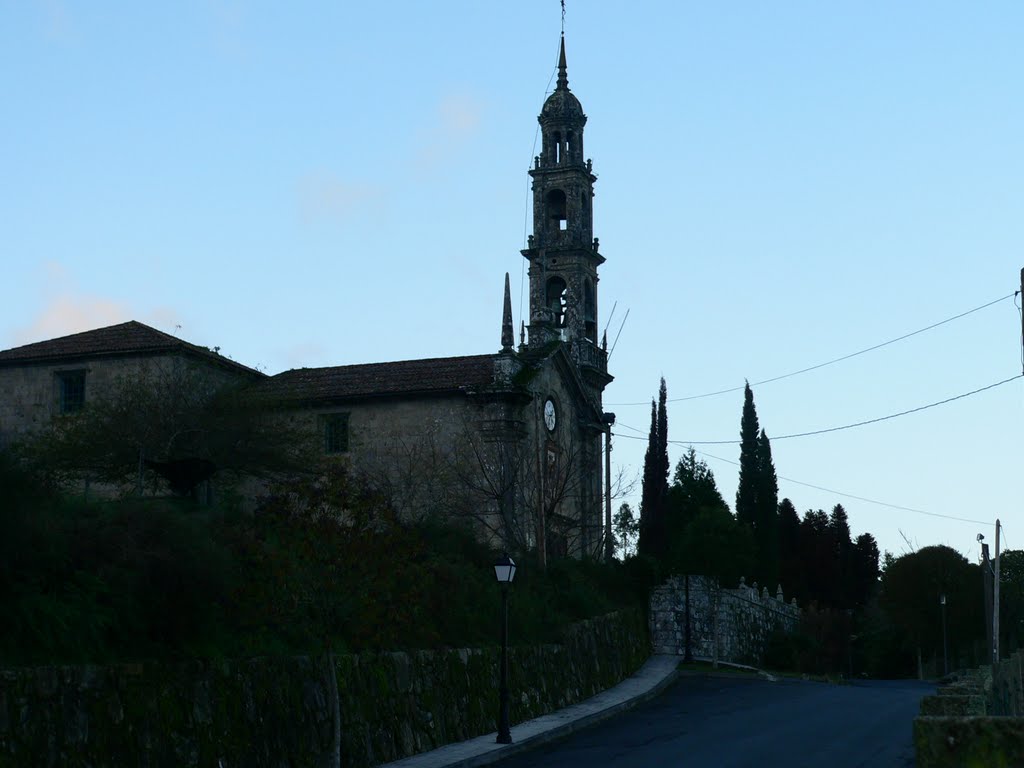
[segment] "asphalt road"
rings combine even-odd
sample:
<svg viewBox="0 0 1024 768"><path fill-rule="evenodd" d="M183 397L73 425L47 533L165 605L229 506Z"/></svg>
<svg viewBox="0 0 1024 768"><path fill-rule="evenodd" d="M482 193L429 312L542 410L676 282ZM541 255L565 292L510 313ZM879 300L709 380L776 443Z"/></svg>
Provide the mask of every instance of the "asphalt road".
<svg viewBox="0 0 1024 768"><path fill-rule="evenodd" d="M656 699L568 738L498 763L501 768L599 768L603 766L666 768L700 767L727 768L852 768L856 767L901 768L913 766L912 723L922 697L933 691L934 686L914 681L860 682L844 686L793 680L773 682L755 678L684 677Z"/></svg>

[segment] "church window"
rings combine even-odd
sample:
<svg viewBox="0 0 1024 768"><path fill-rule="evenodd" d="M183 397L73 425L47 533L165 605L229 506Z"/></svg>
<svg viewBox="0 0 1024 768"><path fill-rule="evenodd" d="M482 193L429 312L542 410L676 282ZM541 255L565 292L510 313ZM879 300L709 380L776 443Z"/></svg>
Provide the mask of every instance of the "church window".
<svg viewBox="0 0 1024 768"><path fill-rule="evenodd" d="M557 230L564 231L567 227L567 201L565 192L559 189L554 189L547 194L546 201L546 212L549 225L552 230Z"/></svg>
<svg viewBox="0 0 1024 768"><path fill-rule="evenodd" d="M555 277L549 278L546 288L546 305L557 327L563 327L565 323L565 313L567 302L567 286L565 281L560 277Z"/></svg>
<svg viewBox="0 0 1024 768"><path fill-rule="evenodd" d="M349 413L334 413L321 416L324 439L324 452L328 454L336 454L348 451L349 435Z"/></svg>
<svg viewBox="0 0 1024 768"><path fill-rule="evenodd" d="M562 159L562 152L561 135L559 132L555 132L553 136L553 141L554 159L556 164L560 164Z"/></svg>
<svg viewBox="0 0 1024 768"><path fill-rule="evenodd" d="M85 406L85 370L61 372L57 374L59 402L59 410L61 414L68 414L78 412Z"/></svg>

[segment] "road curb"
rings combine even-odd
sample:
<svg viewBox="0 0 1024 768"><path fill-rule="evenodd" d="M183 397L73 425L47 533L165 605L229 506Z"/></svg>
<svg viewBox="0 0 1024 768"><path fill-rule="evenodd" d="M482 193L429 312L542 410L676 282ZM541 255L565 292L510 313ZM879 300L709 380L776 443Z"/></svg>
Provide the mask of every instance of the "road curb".
<svg viewBox="0 0 1024 768"><path fill-rule="evenodd" d="M477 768L495 764L532 749L561 739L581 730L588 728L656 697L679 678L679 671L675 669L664 678L647 691L625 701L619 702L599 711L559 725L545 731L485 753L464 758L446 764L446 768Z"/></svg>

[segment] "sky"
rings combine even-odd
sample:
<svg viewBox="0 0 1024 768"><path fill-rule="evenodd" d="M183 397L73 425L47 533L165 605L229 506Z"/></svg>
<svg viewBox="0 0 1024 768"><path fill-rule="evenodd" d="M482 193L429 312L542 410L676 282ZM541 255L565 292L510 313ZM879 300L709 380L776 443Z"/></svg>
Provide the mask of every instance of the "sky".
<svg viewBox="0 0 1024 768"><path fill-rule="evenodd" d="M801 511L845 505L854 536L868 531L892 554L944 543L976 559L978 532L992 542L994 518L1003 520L1003 547L1024 548L1022 380L896 419L815 436L779 438L883 417L972 391L1021 374L1021 323L1013 298L1024 262L1024 6L1016 2L609 2L569 0L565 23L570 85L587 112L586 149L597 174L594 229L601 242L600 324L614 341L605 406L618 415L612 462L630 477L641 473L651 399L664 375L671 399L731 389L723 394L669 403L670 462L695 440L730 504L735 498L739 450L738 441L743 387L854 353L1002 298L984 309L911 338L803 374L753 386L758 416L770 438L781 491ZM250 3L197 0L168 4L0 0L0 286L0 349L134 318L265 371L498 351L504 272L511 273L515 324L523 317L530 161L537 150L537 114L553 83L562 15L557 0ZM638 505L639 485L622 498Z"/></svg>

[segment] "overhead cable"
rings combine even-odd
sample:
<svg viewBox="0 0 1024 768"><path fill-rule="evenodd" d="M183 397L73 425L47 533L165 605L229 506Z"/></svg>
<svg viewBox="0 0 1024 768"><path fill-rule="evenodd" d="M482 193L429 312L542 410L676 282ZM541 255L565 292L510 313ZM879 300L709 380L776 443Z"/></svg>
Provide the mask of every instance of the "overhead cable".
<svg viewBox="0 0 1024 768"><path fill-rule="evenodd" d="M898 510L934 517L975 524L987 525L988 522L931 512L925 510L893 504L833 489L783 476L778 474L777 478L794 484L876 505ZM739 462L734 461L702 451L695 451L700 455L739 467ZM646 439L618 433L614 436L630 439ZM623 426L633 430L637 429L619 422L618 426ZM668 441L673 444L690 445L679 441Z"/></svg>
<svg viewBox="0 0 1024 768"><path fill-rule="evenodd" d="M821 363L767 379L751 382L750 387L774 382L809 372L871 352L912 337L962 318L1016 296L1012 293L925 327L864 349L835 358ZM710 397L744 390L744 385L693 395L670 399L666 402L680 402ZM609 406L633 406L646 405L646 402L608 403Z"/></svg>
<svg viewBox="0 0 1024 768"><path fill-rule="evenodd" d="M1016 374L1011 377L968 392L963 393L938 401L892 414L849 424L804 432L769 437L773 441L820 435L854 428L881 422L918 412L966 398L985 391L995 388L1024 377L1024 374ZM741 440L682 440L684 441L667 441L679 445L722 445L739 444Z"/></svg>

